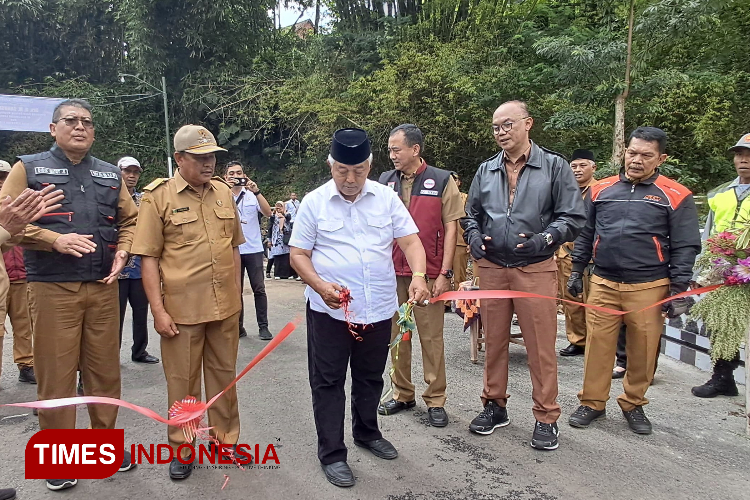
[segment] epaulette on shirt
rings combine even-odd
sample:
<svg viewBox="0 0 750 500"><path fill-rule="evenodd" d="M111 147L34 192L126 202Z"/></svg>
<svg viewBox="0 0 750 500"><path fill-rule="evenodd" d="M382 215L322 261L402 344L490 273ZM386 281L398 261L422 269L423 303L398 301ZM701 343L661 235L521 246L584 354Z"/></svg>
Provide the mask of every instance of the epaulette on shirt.
<svg viewBox="0 0 750 500"><path fill-rule="evenodd" d="M541 147L539 148L546 152L560 157L567 162L568 162L568 159L562 154L552 150L546 148L542 146L538 146Z"/></svg>
<svg viewBox="0 0 750 500"><path fill-rule="evenodd" d="M157 178L145 187L144 186L144 191L152 192L150 191L152 191L162 184L168 180L167 178Z"/></svg>
<svg viewBox="0 0 750 500"><path fill-rule="evenodd" d="M231 189L233 186L230 185L226 180L219 176L216 176L212 177L212 180L218 181L222 183Z"/></svg>

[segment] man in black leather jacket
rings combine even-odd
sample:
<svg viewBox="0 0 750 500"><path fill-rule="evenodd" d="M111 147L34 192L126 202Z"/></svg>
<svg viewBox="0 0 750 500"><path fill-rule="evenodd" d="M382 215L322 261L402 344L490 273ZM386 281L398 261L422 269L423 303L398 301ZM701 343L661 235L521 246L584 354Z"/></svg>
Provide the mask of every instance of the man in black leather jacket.
<svg viewBox="0 0 750 500"><path fill-rule="evenodd" d="M472 182L466 206L467 216L460 222L465 231L464 237L477 263L480 289L521 291L556 297L558 289L554 253L562 243L574 240L585 223L586 216L578 185L568 163L561 155L538 146L529 139L529 132L534 124L526 105L520 101L510 101L500 106L493 115L492 132L501 152L481 164ZM482 399L485 409L471 422L470 431L480 434L488 434L509 423L506 409L508 376L508 350L512 315L516 312L526 346L533 387L533 412L537 420L530 445L534 448L552 450L558 447L558 430L556 422L560 415L560 407L556 401L558 391L555 343L557 330L556 304L553 299L523 299L483 300L481 312L486 331L486 361Z"/></svg>

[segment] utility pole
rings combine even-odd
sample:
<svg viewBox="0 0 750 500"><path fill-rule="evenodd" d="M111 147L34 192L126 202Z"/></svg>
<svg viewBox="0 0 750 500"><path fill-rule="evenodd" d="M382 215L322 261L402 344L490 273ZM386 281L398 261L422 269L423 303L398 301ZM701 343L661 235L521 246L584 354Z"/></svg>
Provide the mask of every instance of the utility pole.
<svg viewBox="0 0 750 500"><path fill-rule="evenodd" d="M164 111L165 127L165 134L166 132L165 141L166 150L168 165L168 174L170 178L173 176L173 169L170 142L169 120L168 109L167 93L166 88L166 80L164 76L162 76L162 90Z"/></svg>

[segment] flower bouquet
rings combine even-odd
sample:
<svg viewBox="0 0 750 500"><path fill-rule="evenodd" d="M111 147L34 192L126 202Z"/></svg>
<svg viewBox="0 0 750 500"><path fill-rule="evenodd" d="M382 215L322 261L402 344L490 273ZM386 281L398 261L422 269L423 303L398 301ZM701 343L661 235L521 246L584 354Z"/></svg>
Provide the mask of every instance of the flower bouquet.
<svg viewBox="0 0 750 500"><path fill-rule="evenodd" d="M750 247L750 223L745 222L739 227L718 233L703 242L703 250L694 267L700 273L696 280L700 287L721 284L726 285L707 293L693 307L690 314L693 318L702 320L710 336L711 344L711 356L713 361L720 359L732 360L745 340L750 322Z"/></svg>

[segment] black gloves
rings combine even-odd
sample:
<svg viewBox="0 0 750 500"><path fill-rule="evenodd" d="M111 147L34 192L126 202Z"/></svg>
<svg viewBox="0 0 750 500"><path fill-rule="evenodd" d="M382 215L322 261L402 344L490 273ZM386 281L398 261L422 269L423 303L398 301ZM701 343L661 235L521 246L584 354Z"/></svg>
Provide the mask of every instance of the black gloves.
<svg viewBox="0 0 750 500"><path fill-rule="evenodd" d="M666 314L668 318L672 319L687 313L694 302L688 297L682 297L670 301L662 305L662 312ZM670 297L686 291L690 285L686 284L672 284L670 287Z"/></svg>
<svg viewBox="0 0 750 500"><path fill-rule="evenodd" d="M477 230L474 230L470 236L468 243L470 248L470 252L474 259L477 260L483 259L486 255L486 250L482 248L485 244L486 235L481 233Z"/></svg>
<svg viewBox="0 0 750 500"><path fill-rule="evenodd" d="M566 285L568 292L573 296L577 297L583 293L583 283L582 274L579 272L571 272L569 279Z"/></svg>
<svg viewBox="0 0 750 500"><path fill-rule="evenodd" d="M539 253L548 246L544 236L540 233L533 234L529 233L522 234L523 236L529 239L520 247L513 248L513 252L518 255L527 256L535 255Z"/></svg>

